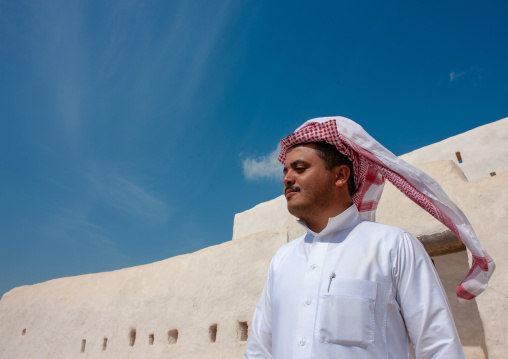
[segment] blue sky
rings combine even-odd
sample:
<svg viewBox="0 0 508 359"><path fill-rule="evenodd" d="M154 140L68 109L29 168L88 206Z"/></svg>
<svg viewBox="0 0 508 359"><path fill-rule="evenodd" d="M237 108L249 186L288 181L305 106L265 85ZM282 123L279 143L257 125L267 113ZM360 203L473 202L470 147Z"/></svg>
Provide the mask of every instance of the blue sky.
<svg viewBox="0 0 508 359"><path fill-rule="evenodd" d="M508 46L507 2L501 1L321 1L134 1L1 1L0 11L0 295L14 287L60 277L112 270L153 262L231 240L234 215L281 194L280 168L271 164L278 141L310 117L340 115L352 118L394 153L399 155L508 116Z"/></svg>

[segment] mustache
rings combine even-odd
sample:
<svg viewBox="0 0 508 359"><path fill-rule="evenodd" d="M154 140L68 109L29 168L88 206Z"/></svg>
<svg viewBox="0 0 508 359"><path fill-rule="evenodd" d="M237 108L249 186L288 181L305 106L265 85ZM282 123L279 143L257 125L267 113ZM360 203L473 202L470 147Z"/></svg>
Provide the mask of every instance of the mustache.
<svg viewBox="0 0 508 359"><path fill-rule="evenodd" d="M284 193L287 193L288 190L294 190L298 192L300 191L300 187L299 187L292 185L290 186L286 186L284 189Z"/></svg>

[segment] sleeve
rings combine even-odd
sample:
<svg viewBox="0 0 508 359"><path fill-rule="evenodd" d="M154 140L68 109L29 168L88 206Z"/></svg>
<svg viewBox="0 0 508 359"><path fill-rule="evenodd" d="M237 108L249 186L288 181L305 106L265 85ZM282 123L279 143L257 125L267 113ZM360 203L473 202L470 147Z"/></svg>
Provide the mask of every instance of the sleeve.
<svg viewBox="0 0 508 359"><path fill-rule="evenodd" d="M454 322L447 298L436 271L422 244L415 237L408 233L404 233L404 237L399 246L393 268L397 293L395 298L399 304L409 337L414 347L414 354L417 359L424 359L428 358L437 359L445 359L465 358L460 340Z"/></svg>
<svg viewBox="0 0 508 359"><path fill-rule="evenodd" d="M271 289L272 263L271 263L268 275L260 298L256 307L248 339L246 351L242 359L272 359L272 327L271 304Z"/></svg>

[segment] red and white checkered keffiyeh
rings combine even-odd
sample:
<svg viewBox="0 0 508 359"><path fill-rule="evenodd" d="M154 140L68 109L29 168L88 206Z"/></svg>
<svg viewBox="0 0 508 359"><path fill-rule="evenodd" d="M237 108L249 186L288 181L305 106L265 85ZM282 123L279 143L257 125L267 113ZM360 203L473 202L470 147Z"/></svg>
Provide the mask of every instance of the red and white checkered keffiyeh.
<svg viewBox="0 0 508 359"><path fill-rule="evenodd" d="M451 201L436 181L422 171L402 160L386 149L374 139L358 124L344 117L324 117L307 121L292 134L281 141L281 150L278 160L284 165L288 148L296 144L323 141L336 146L339 152L343 153L352 161L354 169L356 190L352 199L363 218L374 221L376 209L382 193L385 178L408 197L451 230L465 245L472 253L473 262L470 270L466 277L458 287L456 292L459 301L469 300L474 298L486 289L487 283L495 268L495 264L488 254L482 248L472 227L462 211Z"/></svg>

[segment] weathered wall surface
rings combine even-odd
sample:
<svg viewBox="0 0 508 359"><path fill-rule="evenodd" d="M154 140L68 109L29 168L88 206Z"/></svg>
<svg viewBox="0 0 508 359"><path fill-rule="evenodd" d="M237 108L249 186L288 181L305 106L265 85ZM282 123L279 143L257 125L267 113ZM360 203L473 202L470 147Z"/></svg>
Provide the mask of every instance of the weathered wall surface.
<svg viewBox="0 0 508 359"><path fill-rule="evenodd" d="M426 163L444 160L450 160L457 164L469 181L474 181L489 177L491 172L501 173L508 170L508 147L506 143L508 138L508 117L501 120L485 125L419 149L401 156L402 159L416 166ZM459 163L455 152L459 152L463 163Z"/></svg>
<svg viewBox="0 0 508 359"><path fill-rule="evenodd" d="M274 229L264 232L263 236L247 237L237 241L231 241L190 254L142 266L111 272L58 279L36 285L16 288L4 295L0 303L0 359L36 358L141 358L241 358L245 348L246 330L250 321L266 275L268 265L277 248L288 241L285 229ZM178 330L178 338L175 344L170 344L170 330ZM209 329L216 325L215 343ZM131 347L131 333L135 329L135 341ZM87 340L82 354L81 349L83 340ZM107 347L103 350L104 338L107 338ZM150 335L154 336L150 346Z"/></svg>
<svg viewBox="0 0 508 359"><path fill-rule="evenodd" d="M286 209L284 197L280 197L236 215L232 241L193 253L142 266L105 273L58 279L35 285L16 288L4 295L0 301L0 359L23 358L169 358L240 358L245 348L246 331L250 325L254 309L262 288L271 257L280 246L303 232ZM504 142L508 139L508 120L504 119L452 138L421 149L405 156L436 179L470 219L484 247L494 258L498 266L487 291L475 301L460 306L453 295L456 286L463 278L467 267L465 251L435 258L436 266L449 296L461 337L469 359L484 358L483 350L488 349L490 359L504 358L507 351L508 318L508 239L508 176ZM378 221L403 227L421 238L440 236L446 229L387 183L378 211ZM478 152L470 153L462 148L485 147L488 155L477 167L466 168L467 175L463 174L464 166ZM463 164L452 163L456 151L461 151ZM498 174L492 177L488 174L494 171ZM485 329L486 343L482 338ZM434 162L425 161L426 156Z"/></svg>

